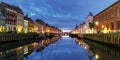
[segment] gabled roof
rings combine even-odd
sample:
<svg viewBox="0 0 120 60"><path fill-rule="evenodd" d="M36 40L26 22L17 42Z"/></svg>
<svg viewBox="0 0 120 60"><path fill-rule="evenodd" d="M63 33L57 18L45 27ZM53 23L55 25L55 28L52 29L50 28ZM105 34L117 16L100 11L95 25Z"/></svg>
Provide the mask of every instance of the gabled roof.
<svg viewBox="0 0 120 60"><path fill-rule="evenodd" d="M11 5L4 2L1 2L1 6L5 8L9 8L16 11L21 14L23 14L23 11L17 6Z"/></svg>
<svg viewBox="0 0 120 60"><path fill-rule="evenodd" d="M35 21L41 24L45 24L45 22L41 19L36 19Z"/></svg>
<svg viewBox="0 0 120 60"><path fill-rule="evenodd" d="M32 22L34 21L32 19L27 16L29 15L24 16L24 19Z"/></svg>

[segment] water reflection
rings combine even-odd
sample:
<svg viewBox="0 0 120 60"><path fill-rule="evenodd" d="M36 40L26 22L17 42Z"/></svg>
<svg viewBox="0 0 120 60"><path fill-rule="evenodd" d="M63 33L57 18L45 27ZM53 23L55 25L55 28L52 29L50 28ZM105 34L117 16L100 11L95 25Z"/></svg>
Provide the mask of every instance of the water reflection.
<svg viewBox="0 0 120 60"><path fill-rule="evenodd" d="M36 52L36 51L29 55L27 59L26 57L25 60L89 60L89 59L85 51L86 50L80 47L78 46L80 45L76 44L74 40L69 37L63 37L57 41L56 42L51 44L44 48L45 49L40 52Z"/></svg>
<svg viewBox="0 0 120 60"><path fill-rule="evenodd" d="M93 42L89 41L90 40L85 40L86 43L90 46L91 46L92 49L94 53L94 55L96 59L97 60L119 60L120 58L119 59L120 55L119 49L114 49L116 48L109 47L105 45Z"/></svg>
<svg viewBox="0 0 120 60"><path fill-rule="evenodd" d="M80 48L84 48L86 52L87 56L88 54L89 60L95 60L94 57L93 51L91 50L89 45L84 42L83 39L79 40L78 38L74 38L72 39L76 41L75 42L79 45Z"/></svg>
<svg viewBox="0 0 120 60"><path fill-rule="evenodd" d="M32 41L28 40L29 41L14 42L0 44L0 60L24 60L24 57L28 58L28 54L29 55L35 50L39 50L38 46L39 47L42 46L41 43L41 41L37 42ZM54 37L54 38L46 40L45 41L43 45L46 46L48 45L46 44L52 43L59 39L59 37Z"/></svg>
<svg viewBox="0 0 120 60"><path fill-rule="evenodd" d="M38 42L31 41L21 42L16 42L0 44L0 60L119 60L119 55L120 55L119 51L113 48L108 47L94 42L92 42L88 40L86 40L74 38L73 39L68 36L65 36L61 38L59 37L55 37L50 39L38 41Z"/></svg>
<svg viewBox="0 0 120 60"><path fill-rule="evenodd" d="M91 60L93 56L96 60L119 60L120 54L119 49L114 49L116 48L109 47L105 45L97 43L92 41L80 39L80 40L76 38L73 39L81 46L79 47L81 47L85 49L86 49L87 55L89 56L90 60Z"/></svg>
<svg viewBox="0 0 120 60"><path fill-rule="evenodd" d="M9 43L7 44L8 43L4 44L0 44L1 47L0 52L0 60L24 60L24 55L28 54L34 50L35 46L34 45L36 44L32 43L28 44L29 45L22 45L21 47L21 44L18 44L14 43L16 44L13 43L10 47ZM18 46L12 47L13 46L16 45ZM13 48L11 49L10 50L11 47ZM7 46L8 46L8 47L7 48Z"/></svg>

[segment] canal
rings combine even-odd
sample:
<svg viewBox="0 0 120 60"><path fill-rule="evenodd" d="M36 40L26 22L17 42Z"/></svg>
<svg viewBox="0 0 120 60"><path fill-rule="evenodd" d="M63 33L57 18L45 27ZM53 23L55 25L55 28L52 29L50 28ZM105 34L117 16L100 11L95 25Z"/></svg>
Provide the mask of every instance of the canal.
<svg viewBox="0 0 120 60"><path fill-rule="evenodd" d="M119 60L119 55L120 55L119 51L113 48L112 48L105 46L102 45L94 42L92 42L88 40L73 38L72 38L68 36L63 36L61 37L54 37L50 39L46 40L45 44L44 42L43 44L42 41L33 42L33 41L20 42L8 43L4 44L0 44L0 60Z"/></svg>
<svg viewBox="0 0 120 60"><path fill-rule="evenodd" d="M44 49L43 51L39 52L34 52L30 54L27 58L25 56L25 60L41 60L39 59L44 60L89 60L89 59L86 53L85 49L79 47L79 46L72 38L68 37L63 37L56 42L52 44L51 44Z"/></svg>

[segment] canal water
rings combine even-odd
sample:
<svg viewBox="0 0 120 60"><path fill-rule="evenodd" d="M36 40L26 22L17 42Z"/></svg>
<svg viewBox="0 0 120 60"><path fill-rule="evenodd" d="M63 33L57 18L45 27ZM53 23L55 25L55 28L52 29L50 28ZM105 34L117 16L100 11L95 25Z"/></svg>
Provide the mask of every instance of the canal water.
<svg viewBox="0 0 120 60"><path fill-rule="evenodd" d="M28 56L23 59L28 60L89 60L89 58L87 54L85 49L80 47L79 46L72 38L68 37L64 37L66 36L63 37L56 42L52 44L51 44L44 49L43 51L39 52L35 52L35 51ZM94 60L94 58L91 59Z"/></svg>
<svg viewBox="0 0 120 60"><path fill-rule="evenodd" d="M82 39L72 38L68 36L62 36L64 37L59 38L61 37L54 37L50 39L46 40L46 42L47 44L44 43L44 40L42 41L38 41L37 42L26 40L28 41L17 42L13 42L0 44L0 60L119 60L120 58L119 59L120 55L120 52L118 50L111 47L94 42L87 40ZM42 42L43 42L43 46L42 43Z"/></svg>

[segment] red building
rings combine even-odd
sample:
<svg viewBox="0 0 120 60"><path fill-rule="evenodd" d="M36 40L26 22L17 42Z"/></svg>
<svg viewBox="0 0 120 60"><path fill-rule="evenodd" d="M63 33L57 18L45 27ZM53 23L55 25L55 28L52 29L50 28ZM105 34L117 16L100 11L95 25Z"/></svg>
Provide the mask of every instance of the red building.
<svg viewBox="0 0 120 60"><path fill-rule="evenodd" d="M102 11L100 12L96 15L95 15L94 19L95 25L95 29L96 31L105 32L115 32L120 30L120 1L118 0L118 1L108 7Z"/></svg>

